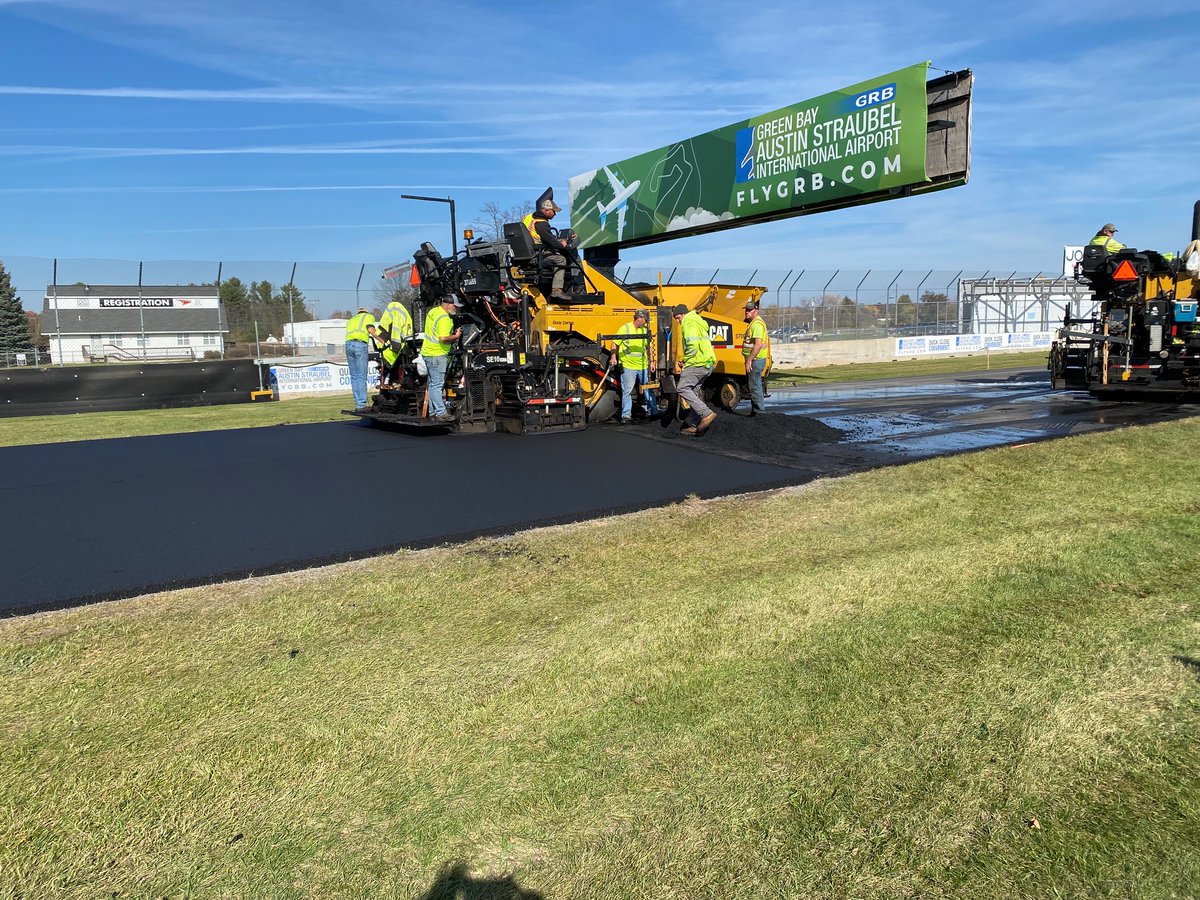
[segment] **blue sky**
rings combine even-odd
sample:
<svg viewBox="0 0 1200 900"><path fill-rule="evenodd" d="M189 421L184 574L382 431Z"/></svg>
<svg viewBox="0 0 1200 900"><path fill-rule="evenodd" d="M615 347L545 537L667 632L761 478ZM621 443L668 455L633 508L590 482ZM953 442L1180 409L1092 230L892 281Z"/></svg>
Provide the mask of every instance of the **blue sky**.
<svg viewBox="0 0 1200 900"><path fill-rule="evenodd" d="M445 207L401 200L401 192L455 197L460 227L490 200L506 207L533 198L548 184L564 199L570 175L928 59L938 68L976 72L972 181L950 191L627 250L623 260L638 266L985 269L1058 271L1063 243L1083 243L1107 220L1131 246L1178 250L1187 242L1193 203L1200 198L1200 19L1193 0L1095 6L1073 2L903 3L686 2L538 4L416 4L362 0L333 4L309 0L0 0L0 210L0 256L175 260L400 261L423 240L449 243Z"/></svg>

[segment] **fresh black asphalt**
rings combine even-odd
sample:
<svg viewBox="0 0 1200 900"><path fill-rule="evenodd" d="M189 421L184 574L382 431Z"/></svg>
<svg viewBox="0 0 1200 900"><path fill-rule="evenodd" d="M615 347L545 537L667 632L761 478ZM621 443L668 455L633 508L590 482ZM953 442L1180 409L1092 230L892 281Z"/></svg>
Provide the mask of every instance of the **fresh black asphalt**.
<svg viewBox="0 0 1200 900"><path fill-rule="evenodd" d="M688 447L644 440L613 427L527 437L503 435L414 436L349 422L0 448L0 493L6 513L6 533L0 548L0 615L10 615L357 558L397 548L429 546L470 537L657 506L693 495L705 497L769 488L812 478L793 468L728 458Z"/></svg>

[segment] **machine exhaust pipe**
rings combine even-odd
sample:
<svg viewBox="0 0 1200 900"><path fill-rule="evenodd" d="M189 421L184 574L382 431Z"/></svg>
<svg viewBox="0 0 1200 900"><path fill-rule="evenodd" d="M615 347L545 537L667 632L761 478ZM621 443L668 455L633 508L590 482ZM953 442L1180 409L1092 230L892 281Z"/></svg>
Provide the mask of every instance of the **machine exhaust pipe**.
<svg viewBox="0 0 1200 900"><path fill-rule="evenodd" d="M1191 238L1193 241L1200 240L1200 199L1195 203L1194 210L1192 232Z"/></svg>

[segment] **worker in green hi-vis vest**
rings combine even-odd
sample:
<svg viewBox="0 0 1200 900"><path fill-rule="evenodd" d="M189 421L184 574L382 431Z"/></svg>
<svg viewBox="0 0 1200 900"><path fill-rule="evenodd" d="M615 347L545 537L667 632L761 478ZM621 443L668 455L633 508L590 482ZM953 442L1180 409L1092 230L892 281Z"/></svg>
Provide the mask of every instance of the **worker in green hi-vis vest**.
<svg viewBox="0 0 1200 900"><path fill-rule="evenodd" d="M701 399L699 391L701 385L715 367L715 354L709 334L709 325L696 311L689 311L685 305L680 304L673 307L672 314L676 325L681 331L683 350L682 359L676 362L677 392L689 405L688 424L682 429L681 433L699 436L709 429L717 416Z"/></svg>

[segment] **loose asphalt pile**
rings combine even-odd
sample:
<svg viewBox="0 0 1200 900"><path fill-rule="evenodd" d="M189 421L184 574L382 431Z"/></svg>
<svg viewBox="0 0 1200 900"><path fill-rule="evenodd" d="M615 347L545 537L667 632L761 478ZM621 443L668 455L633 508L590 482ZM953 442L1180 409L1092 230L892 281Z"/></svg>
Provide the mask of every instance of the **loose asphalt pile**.
<svg viewBox="0 0 1200 900"><path fill-rule="evenodd" d="M752 417L744 412L733 413L718 411L716 420L703 435L691 435L682 433L683 423L676 420L636 420L631 424L619 427L654 439L680 443L742 459L783 464L807 459L815 444L836 443L844 437L842 432L813 418L778 413L764 412Z"/></svg>

